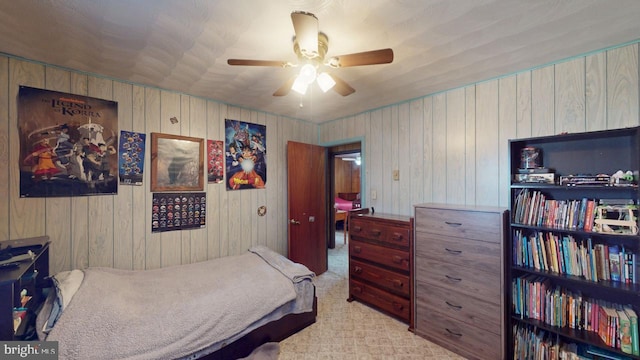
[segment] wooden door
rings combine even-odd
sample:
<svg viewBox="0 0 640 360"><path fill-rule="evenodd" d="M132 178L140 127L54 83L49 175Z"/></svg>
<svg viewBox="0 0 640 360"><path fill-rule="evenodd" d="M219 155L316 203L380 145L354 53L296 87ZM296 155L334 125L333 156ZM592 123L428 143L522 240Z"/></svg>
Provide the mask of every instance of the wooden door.
<svg viewBox="0 0 640 360"><path fill-rule="evenodd" d="M289 224L288 239L288 255L291 260L305 265L318 275L327 270L327 215L326 186L327 152L324 147L296 142L288 142L287 147L288 191L288 220Z"/></svg>

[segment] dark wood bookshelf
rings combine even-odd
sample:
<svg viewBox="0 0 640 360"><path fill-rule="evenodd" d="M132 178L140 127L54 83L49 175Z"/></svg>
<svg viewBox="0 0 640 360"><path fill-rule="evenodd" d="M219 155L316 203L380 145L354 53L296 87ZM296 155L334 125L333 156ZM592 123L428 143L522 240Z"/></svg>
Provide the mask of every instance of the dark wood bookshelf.
<svg viewBox="0 0 640 360"><path fill-rule="evenodd" d="M528 237L535 233L551 233L557 236L572 236L578 243L591 238L591 244L624 246L626 251L634 253L640 262L640 235L603 233L576 228L537 226L515 222L514 209L518 195L523 191L540 191L547 199L560 200L581 200L620 199L631 200L636 205L640 204L640 195L637 178L640 167L640 127L617 129L509 140L510 184L510 200L511 220L508 241L505 251L505 280L508 311L514 311L513 294L513 279L530 275L571 292L579 293L592 301L601 300L620 305L630 305L636 313L640 315L640 284L601 280L596 282L582 277L514 265L514 247L516 231L522 232L522 236ZM606 345L596 332L550 326L539 320L522 318L513 312L507 319L507 358L513 358L515 341L515 325L532 326L558 336L566 342L573 342L583 347L592 346L633 359L640 358ZM593 175L604 174L611 175L618 171L632 170L636 177L635 184L622 186L604 185L558 185L560 176L588 174ZM533 146L541 156L540 167L555 175L555 183L523 183L515 181L514 175L519 173L523 161L522 157Z"/></svg>

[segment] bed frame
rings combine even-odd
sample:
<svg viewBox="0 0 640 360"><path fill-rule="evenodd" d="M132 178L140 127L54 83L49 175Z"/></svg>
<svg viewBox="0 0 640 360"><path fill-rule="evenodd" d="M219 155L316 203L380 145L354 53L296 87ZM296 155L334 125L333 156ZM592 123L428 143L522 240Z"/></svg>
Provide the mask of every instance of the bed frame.
<svg viewBox="0 0 640 360"><path fill-rule="evenodd" d="M216 360L223 360L243 358L249 355L254 349L267 342L279 342L296 333L310 325L316 322L317 312L317 298L314 293L313 308L311 312L296 314L289 314L280 319L268 323L252 331L241 338L229 344L224 345L221 349L197 359Z"/></svg>

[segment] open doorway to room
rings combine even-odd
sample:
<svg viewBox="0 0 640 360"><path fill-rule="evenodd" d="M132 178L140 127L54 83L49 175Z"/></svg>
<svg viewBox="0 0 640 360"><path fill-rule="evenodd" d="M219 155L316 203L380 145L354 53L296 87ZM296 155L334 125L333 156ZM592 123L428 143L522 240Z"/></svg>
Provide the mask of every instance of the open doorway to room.
<svg viewBox="0 0 640 360"><path fill-rule="evenodd" d="M328 183L330 184L329 195L330 193L330 202L329 207L331 215L331 227L328 246L330 249L344 245L348 242L348 218L349 212L355 208L359 208L361 204L360 196L361 184L361 171L362 165L361 142L353 143L329 147L330 174Z"/></svg>

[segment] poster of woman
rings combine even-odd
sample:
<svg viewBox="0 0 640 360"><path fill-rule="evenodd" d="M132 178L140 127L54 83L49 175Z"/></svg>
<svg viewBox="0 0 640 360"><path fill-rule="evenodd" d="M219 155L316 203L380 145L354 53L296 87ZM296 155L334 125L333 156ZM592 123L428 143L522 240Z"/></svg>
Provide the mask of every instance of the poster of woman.
<svg viewBox="0 0 640 360"><path fill-rule="evenodd" d="M117 102L47 90L21 86L19 90L18 103L18 119L20 139L20 197L54 197L117 194L118 178L118 135Z"/></svg>
<svg viewBox="0 0 640 360"><path fill-rule="evenodd" d="M266 126L257 124L248 123L236 120L225 119L225 140L226 144L225 153L226 160L227 190L254 189L260 189L265 188L267 179L266 158L267 153L266 140Z"/></svg>

